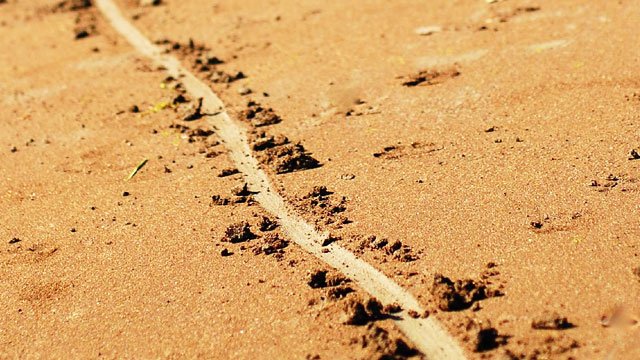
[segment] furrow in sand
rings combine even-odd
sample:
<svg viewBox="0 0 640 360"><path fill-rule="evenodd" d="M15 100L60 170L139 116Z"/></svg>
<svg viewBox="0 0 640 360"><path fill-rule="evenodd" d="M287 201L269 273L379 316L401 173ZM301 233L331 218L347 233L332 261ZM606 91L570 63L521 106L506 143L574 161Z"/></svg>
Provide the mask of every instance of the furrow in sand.
<svg viewBox="0 0 640 360"><path fill-rule="evenodd" d="M192 96L203 99L202 107L205 113L218 115L207 116L207 121L217 130L217 134L229 152L230 157L244 176L247 183L252 191L257 192L255 198L263 208L278 218L285 233L304 249L350 278L366 291L384 304L398 303L404 310L395 322L400 329L415 345L418 349L431 359L465 359L464 353L459 345L433 317L425 318L413 318L408 315L410 309L422 314L423 310L415 298L403 288L369 264L335 243L322 247L322 243L326 236L293 212L280 195L272 188L265 172L260 169L258 162L252 155L244 128L231 119L224 109L224 104L209 87L181 65L178 59L170 55L164 54L126 19L112 0L96 0L97 6L113 27L118 32L139 52L165 68L169 75L180 78L185 88Z"/></svg>

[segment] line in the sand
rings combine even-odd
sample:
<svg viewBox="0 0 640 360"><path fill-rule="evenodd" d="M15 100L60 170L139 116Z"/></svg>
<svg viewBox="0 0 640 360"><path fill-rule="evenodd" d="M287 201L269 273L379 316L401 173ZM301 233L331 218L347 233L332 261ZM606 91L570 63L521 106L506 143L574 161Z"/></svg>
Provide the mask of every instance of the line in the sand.
<svg viewBox="0 0 640 360"><path fill-rule="evenodd" d="M250 149L244 128L233 121L225 110L214 116L207 116L208 121L217 129L216 133L229 151L229 155L243 175L252 191L258 192L255 197L263 208L279 218L282 227L289 237L303 248L350 278L366 291L384 304L398 303L404 310L395 323L414 345L430 359L464 359L465 355L458 343L446 332L438 321L432 317L426 318L414 318L408 315L409 311L424 312L417 300L408 292L399 285L369 264L335 243L323 247L322 243L325 237L310 224L294 213L279 194L271 187L268 177L260 168ZM202 109L208 113L215 113L224 108L224 104L209 87L181 65L178 59L170 55L164 54L124 17L113 0L96 0L97 6L114 28L134 47L141 53L165 68L170 75L181 79L186 90L196 98L203 98Z"/></svg>

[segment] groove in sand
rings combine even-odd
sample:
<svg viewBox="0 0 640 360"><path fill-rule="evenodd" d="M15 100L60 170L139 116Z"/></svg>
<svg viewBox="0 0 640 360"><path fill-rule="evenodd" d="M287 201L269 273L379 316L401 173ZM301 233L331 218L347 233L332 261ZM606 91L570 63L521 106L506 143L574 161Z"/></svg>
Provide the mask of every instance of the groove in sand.
<svg viewBox="0 0 640 360"><path fill-rule="evenodd" d="M400 329L415 345L423 354L432 359L465 359L464 354L460 346L442 327L433 317L415 319L407 315L409 310L423 312L417 300L404 289L366 262L357 258L354 254L334 243L324 247L321 245L325 237L290 209L279 194L272 189L267 176L260 168L258 163L251 153L244 128L236 124L224 110L224 105L212 90L181 65L175 57L164 54L155 46L125 18L112 0L96 0L97 6L115 29L138 51L166 69L169 74L180 79L188 92L196 98L203 97L203 110L207 113L221 113L207 118L211 125L217 129L216 133L229 151L229 155L243 175L251 190L259 193L254 196L264 209L279 218L282 228L293 241L329 265L345 274L365 290L384 304L398 303L404 310L395 322ZM322 249L330 251L323 254Z"/></svg>

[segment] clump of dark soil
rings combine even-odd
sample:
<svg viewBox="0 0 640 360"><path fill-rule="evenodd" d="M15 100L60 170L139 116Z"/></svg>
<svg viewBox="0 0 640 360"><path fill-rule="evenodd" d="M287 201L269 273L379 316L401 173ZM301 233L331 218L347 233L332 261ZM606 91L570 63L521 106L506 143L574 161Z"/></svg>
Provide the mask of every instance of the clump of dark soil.
<svg viewBox="0 0 640 360"><path fill-rule="evenodd" d="M411 75L404 78L403 86L412 87L418 86L433 85L439 84L449 79L454 78L460 75L459 71L455 69L451 69L442 71L430 70L421 71L416 74Z"/></svg>
<svg viewBox="0 0 640 360"><path fill-rule="evenodd" d="M307 284L312 288L317 289L327 288L326 298L330 300L337 300L345 298L349 294L354 292L355 290L349 286L344 285L351 281L340 274L329 274L329 272L325 270L318 270L310 274Z"/></svg>
<svg viewBox="0 0 640 360"><path fill-rule="evenodd" d="M183 119L185 121L193 121L201 119L205 115L202 111L203 98L198 98L197 104L193 108L190 113L186 115Z"/></svg>
<svg viewBox="0 0 640 360"><path fill-rule="evenodd" d="M348 281L349 280L341 275L337 274L329 274L329 272L325 270L318 270L310 274L310 278L307 284L312 288L320 288L333 287L338 286Z"/></svg>
<svg viewBox="0 0 640 360"><path fill-rule="evenodd" d="M270 108L266 108L257 103L253 101L249 101L245 110L240 113L240 117L244 120L249 122L255 127L259 127L277 124L282 121L280 117Z"/></svg>
<svg viewBox="0 0 640 360"><path fill-rule="evenodd" d="M344 215L347 201L346 197L336 196L324 186L315 186L309 193L297 199L292 200L298 209L307 214L314 222L317 227L331 226L335 228L340 228L344 225L350 223L349 219ZM325 241L327 246L332 241L338 240L338 237L331 235Z"/></svg>
<svg viewBox="0 0 640 360"><path fill-rule="evenodd" d="M21 242L21 239L14 237L12 239L7 242L10 244L15 244Z"/></svg>
<svg viewBox="0 0 640 360"><path fill-rule="evenodd" d="M199 128L191 128L188 126L181 124L175 123L168 126L170 127L168 128L178 130L181 134L185 134L189 143L201 142L205 140L215 133L213 130L207 129L207 130ZM214 146L219 143L216 141L210 145Z"/></svg>
<svg viewBox="0 0 640 360"><path fill-rule="evenodd" d="M606 192L611 191L615 189L624 192L633 192L638 191L640 182L637 178L627 175L623 174L613 175L615 174L610 174L605 177L601 179L595 179L591 181L590 186L594 188L597 192Z"/></svg>
<svg viewBox="0 0 640 360"><path fill-rule="evenodd" d="M489 321L483 321L473 318L468 317L458 324L464 332L463 340L472 346L472 351L481 353L493 350L508 343L510 336L501 334Z"/></svg>
<svg viewBox="0 0 640 360"><path fill-rule="evenodd" d="M502 345L506 344L506 338L500 335L497 329L493 327L486 327L482 328L477 332L475 342L475 352L483 352L487 351L492 350Z"/></svg>
<svg viewBox="0 0 640 360"><path fill-rule="evenodd" d="M348 298L341 303L342 313L341 322L348 325L354 325L358 326L365 325L371 322L388 318L388 314L383 313L384 306L375 298L370 298L364 301L355 296L348 297Z"/></svg>
<svg viewBox="0 0 640 360"><path fill-rule="evenodd" d="M445 148L434 143L413 142L408 145L399 144L386 146L381 150L372 154L374 157L391 160L392 159L397 159L408 156L417 156L424 155L439 151Z"/></svg>
<svg viewBox="0 0 640 360"><path fill-rule="evenodd" d="M302 144L297 143L295 144L287 144L267 149L258 156L259 160L271 167L277 174L281 174L316 168L321 165L319 161L312 157L310 153L308 153Z"/></svg>
<svg viewBox="0 0 640 360"><path fill-rule="evenodd" d="M597 188L598 192L603 192L608 191L618 186L621 181L622 180L620 176L612 175L614 174L609 174L606 178L599 180L591 180L590 186Z"/></svg>
<svg viewBox="0 0 640 360"><path fill-rule="evenodd" d="M470 279L463 279L453 280L441 274L435 274L431 291L435 304L441 311L458 311L468 309L478 301L492 297L503 296L502 290L494 287L490 279L500 273L495 268L495 263L488 263L487 270L483 272L478 280Z"/></svg>
<svg viewBox="0 0 640 360"><path fill-rule="evenodd" d="M59 2L51 9L55 12L64 11L75 11L87 9L93 6L92 0L64 0Z"/></svg>
<svg viewBox="0 0 640 360"><path fill-rule="evenodd" d="M287 137L280 135L272 136L262 132L257 132L253 134L251 147L256 152L256 156L259 161L270 168L278 174L286 173L316 168L321 166L320 162L314 158L300 143L290 143Z"/></svg>
<svg viewBox="0 0 640 360"><path fill-rule="evenodd" d="M282 135L276 135L274 136L268 135L263 132L260 133L253 139L252 148L255 151L262 151L268 149L273 148L284 145L289 143L288 138Z"/></svg>
<svg viewBox="0 0 640 360"><path fill-rule="evenodd" d="M335 286L337 287L332 287L327 290L327 298L330 300L337 300L345 298L348 294L353 293L355 290L349 286Z"/></svg>
<svg viewBox="0 0 640 360"><path fill-rule="evenodd" d="M326 199L328 196L333 194L333 192L328 191L327 187L325 186L314 186L312 190L306 195L304 197L305 199L314 198L322 199Z"/></svg>
<svg viewBox="0 0 640 360"><path fill-rule="evenodd" d="M538 317L533 319L531 325L532 329L543 330L562 330L566 329L573 328L575 325L568 321L567 317L561 316L559 314L552 312L547 312Z"/></svg>
<svg viewBox="0 0 640 360"><path fill-rule="evenodd" d="M276 229L279 225L277 221L273 220L266 216L262 216L258 224L260 231L265 232L272 231Z"/></svg>
<svg viewBox="0 0 640 360"><path fill-rule="evenodd" d="M410 246L404 244L400 241L391 242L385 238L379 238L374 235L369 236L364 238L360 237L358 245L358 251L362 253L366 250L371 250L383 252L392 259L402 262L409 262L417 260L418 256L413 252Z"/></svg>
<svg viewBox="0 0 640 360"><path fill-rule="evenodd" d="M229 84L242 79L246 78L245 74L241 71L229 73L223 71L217 70L210 73L208 77L210 81L214 83L218 83Z"/></svg>
<svg viewBox="0 0 640 360"><path fill-rule="evenodd" d="M245 197L254 194L254 192L250 191L247 183L243 183L243 185L233 187L231 191L233 195L241 197Z"/></svg>
<svg viewBox="0 0 640 360"><path fill-rule="evenodd" d="M431 292L438 308L444 311L457 311L469 308L477 301L482 300L487 298L486 291L486 286L471 279L458 280L454 282L451 279L440 274L435 274Z"/></svg>
<svg viewBox="0 0 640 360"><path fill-rule="evenodd" d="M169 125L169 129L177 130L180 134L185 135L189 144L198 144L197 153L203 155L207 158L214 158L223 153L223 152L216 147L221 144L214 136L214 131L210 129L203 129L197 126L191 127L181 123L174 123Z"/></svg>
<svg viewBox="0 0 640 360"><path fill-rule="evenodd" d="M392 314L401 312L402 311L402 307L398 304L396 303L392 303L394 304L389 304L384 306L383 311L386 313Z"/></svg>
<svg viewBox="0 0 640 360"><path fill-rule="evenodd" d="M226 168L224 169L219 172L218 177L226 177L240 173L238 169L236 168Z"/></svg>
<svg viewBox="0 0 640 360"><path fill-rule="evenodd" d="M245 221L229 225L222 239L223 242L239 243L254 239L257 236L251 231L251 227L249 223Z"/></svg>
<svg viewBox="0 0 640 360"><path fill-rule="evenodd" d="M341 237L333 235L334 234L328 234L323 240L321 244L321 246L325 247L330 245L331 244L340 240L341 240Z"/></svg>
<svg viewBox="0 0 640 360"><path fill-rule="evenodd" d="M638 279L640 282L640 266L634 268L633 267L632 272Z"/></svg>
<svg viewBox="0 0 640 360"><path fill-rule="evenodd" d="M217 195L212 195L211 200L212 200L211 205L220 206L224 206L232 204L246 204L250 206L256 203L253 197L255 192L250 191L246 182L242 184L231 189L231 195L227 197L216 194Z"/></svg>
<svg viewBox="0 0 640 360"><path fill-rule="evenodd" d="M171 41L167 39L162 39L155 42L156 44L165 46L165 52L173 52L187 59L191 62L191 68L195 71L203 74L203 77L213 83L229 84L247 77L242 71L235 71L229 72L220 70L218 66L224 64L224 61L212 54L210 49L203 45L198 43L191 39L186 43L182 43L175 41Z"/></svg>
<svg viewBox="0 0 640 360"><path fill-rule="evenodd" d="M289 246L289 241L281 238L279 234L275 233L271 233L263 236L262 243L261 245L255 247L253 251L255 255L263 254L267 255L278 254L283 254L283 249Z"/></svg>
<svg viewBox="0 0 640 360"><path fill-rule="evenodd" d="M97 26L96 28L97 19L95 15L91 12L81 11L77 13L75 20L74 33L74 39L79 40L97 34Z"/></svg>
<svg viewBox="0 0 640 360"><path fill-rule="evenodd" d="M247 203L247 205L251 205L255 203L253 196L256 193L250 190L249 190L247 182L242 185L234 187L231 191L232 195L231 202L236 204L243 203Z"/></svg>
<svg viewBox="0 0 640 360"><path fill-rule="evenodd" d="M420 354L416 349L412 347L400 337L391 335L388 331L374 324L369 324L365 335L351 340L351 344L355 345L359 345L362 349L366 349L368 354L365 358L376 359L393 360L406 359Z"/></svg>
<svg viewBox="0 0 640 360"><path fill-rule="evenodd" d="M219 195L212 195L211 200L212 198L212 205L220 206L224 206L230 204L231 202L231 200L227 198L223 197Z"/></svg>
<svg viewBox="0 0 640 360"><path fill-rule="evenodd" d="M536 343L529 343L523 348L533 348L533 350L521 350L509 349L505 351L506 357L510 359L529 359L533 360L538 359L575 359L570 353L581 346L579 342L564 335L556 336L550 335L540 341L536 341Z"/></svg>

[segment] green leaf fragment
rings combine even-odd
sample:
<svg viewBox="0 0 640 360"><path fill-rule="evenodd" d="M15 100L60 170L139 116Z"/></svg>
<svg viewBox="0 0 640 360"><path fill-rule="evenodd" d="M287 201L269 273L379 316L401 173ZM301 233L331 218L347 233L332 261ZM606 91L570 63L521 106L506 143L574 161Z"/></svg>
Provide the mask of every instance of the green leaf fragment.
<svg viewBox="0 0 640 360"><path fill-rule="evenodd" d="M138 173L141 168L145 166L148 161L149 160L145 158L142 162L135 167L126 179L126 180L130 180L132 178Z"/></svg>

